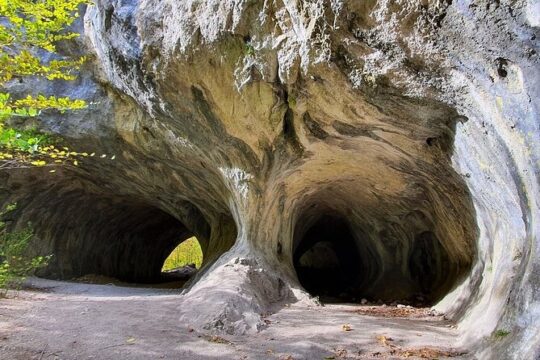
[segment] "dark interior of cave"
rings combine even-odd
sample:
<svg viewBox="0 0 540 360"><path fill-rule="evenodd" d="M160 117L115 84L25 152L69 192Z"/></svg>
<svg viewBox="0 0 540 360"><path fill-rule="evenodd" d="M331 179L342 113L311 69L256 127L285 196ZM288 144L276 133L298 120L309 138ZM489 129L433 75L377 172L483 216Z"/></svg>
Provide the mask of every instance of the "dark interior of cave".
<svg viewBox="0 0 540 360"><path fill-rule="evenodd" d="M347 296L347 292L361 279L362 274L360 270L362 266L356 245L354 237L348 225L342 218L324 217L312 226L306 233L296 249L294 256L294 262L298 277L301 283L307 291L314 295L334 298Z"/></svg>
<svg viewBox="0 0 540 360"><path fill-rule="evenodd" d="M349 302L356 303L363 299L375 303L389 303L396 302L418 306L433 304L447 293L456 282L459 273L441 244L433 232L423 231L412 237L413 241L406 253L406 260L396 261L401 256L393 256L398 250L392 249L380 250L383 246L381 239L373 239L362 233L356 233L344 218L326 215L321 217L302 233L296 233L293 262L300 283L312 296L318 296L322 302L333 303ZM379 244L374 243L379 240Z"/></svg>
<svg viewBox="0 0 540 360"><path fill-rule="evenodd" d="M76 279L84 277L91 281L94 275L117 279L122 282L148 284L170 281L171 274L164 277L162 271L164 261L179 244L195 235L194 233L175 217L168 213L153 206L123 198L94 196L90 201L87 194L73 193L85 205L85 216L80 216L80 211L74 208L60 211L38 221L48 226L48 231L36 234L42 239L52 239L51 250L44 250L54 255L46 268L42 269L38 275L55 279ZM202 217L192 211L192 220L201 224L198 228L201 238L207 239L210 233L209 228ZM54 226L62 223L67 223L71 226Z"/></svg>
<svg viewBox="0 0 540 360"><path fill-rule="evenodd" d="M81 232L64 234L63 238L73 239L63 244L57 244L63 247L54 253L65 273L63 277L77 277L90 274L101 275L132 283L153 283L161 281L161 270L164 260L179 243L192 236L191 232L180 222L170 215L156 208L127 203L111 208L107 208L107 212L101 211L94 212L96 218L80 231Z"/></svg>

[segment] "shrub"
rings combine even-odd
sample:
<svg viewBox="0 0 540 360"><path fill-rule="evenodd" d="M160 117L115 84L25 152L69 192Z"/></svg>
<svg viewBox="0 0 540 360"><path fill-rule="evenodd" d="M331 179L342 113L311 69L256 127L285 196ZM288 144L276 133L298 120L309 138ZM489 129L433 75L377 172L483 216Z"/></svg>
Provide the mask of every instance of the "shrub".
<svg viewBox="0 0 540 360"><path fill-rule="evenodd" d="M24 229L19 231L13 232L8 231L6 223L0 219L0 296L5 296L9 288L15 287L19 287L24 278L47 264L51 256L35 256L37 257L28 256L30 242L33 237L33 231L30 225ZM0 212L0 217L4 217L8 213L15 209L15 205L8 205L4 210Z"/></svg>

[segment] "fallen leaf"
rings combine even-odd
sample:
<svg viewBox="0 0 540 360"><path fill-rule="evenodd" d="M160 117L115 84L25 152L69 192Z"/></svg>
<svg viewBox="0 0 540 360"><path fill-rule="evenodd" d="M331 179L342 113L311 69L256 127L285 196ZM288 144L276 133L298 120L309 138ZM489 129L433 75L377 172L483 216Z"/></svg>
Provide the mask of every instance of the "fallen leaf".
<svg viewBox="0 0 540 360"><path fill-rule="evenodd" d="M215 335L203 335L203 338L208 341L210 342L222 344L232 345L233 344L229 341L219 336Z"/></svg>
<svg viewBox="0 0 540 360"><path fill-rule="evenodd" d="M393 341L393 339L385 336L383 335L378 335L377 338L378 342L385 346L394 346L389 343L389 342Z"/></svg>
<svg viewBox="0 0 540 360"><path fill-rule="evenodd" d="M345 325L342 325L342 330L345 331L352 331L352 329L351 325L347 324L343 324Z"/></svg>

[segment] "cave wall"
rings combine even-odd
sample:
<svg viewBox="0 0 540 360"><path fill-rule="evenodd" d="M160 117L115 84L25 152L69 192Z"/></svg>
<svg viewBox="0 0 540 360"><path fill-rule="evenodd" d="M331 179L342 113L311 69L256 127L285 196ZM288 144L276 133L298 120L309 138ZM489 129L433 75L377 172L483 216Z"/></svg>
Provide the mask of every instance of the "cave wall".
<svg viewBox="0 0 540 360"><path fill-rule="evenodd" d="M3 201L18 201L19 225L33 221L40 251L56 253L51 274L73 271L73 259L88 257L88 263L99 263L97 253L110 251L109 260L89 270L115 275L123 268L131 278L150 276L155 265L129 272L130 265L117 260L125 252L165 251L177 231L177 241L191 233L202 239L205 256L204 268L179 300L181 315L191 324L218 331L241 333L265 328L260 315L292 301L313 302L302 288L295 269L294 252L301 238L321 216L332 214L346 221L356 240L366 296L374 298L406 297L429 287L436 306L458 321L462 342L487 358L496 353L515 358L537 357L540 343L538 186L539 150L539 10L534 1L326 1L320 0L226 1L100 0L85 9L85 16L76 26L82 35L76 47L66 47L65 52L89 51L92 55L79 80L71 85L34 81L12 85L13 90L35 89L84 98L92 105L76 114L45 114L39 119L44 130L63 135L72 147L99 155L53 174L44 169L22 169L4 174ZM135 240L146 245L108 250L103 245ZM491 332L503 328L513 335L495 342ZM424 254L441 254L426 260Z"/></svg>

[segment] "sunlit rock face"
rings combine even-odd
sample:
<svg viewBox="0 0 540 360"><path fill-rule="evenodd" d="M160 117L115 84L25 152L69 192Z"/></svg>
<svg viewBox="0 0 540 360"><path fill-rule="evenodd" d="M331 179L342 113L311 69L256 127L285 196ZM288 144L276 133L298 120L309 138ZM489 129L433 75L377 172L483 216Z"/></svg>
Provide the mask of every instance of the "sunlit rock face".
<svg viewBox="0 0 540 360"><path fill-rule="evenodd" d="M37 231L37 251L56 254L46 274L66 278L95 272L133 281L150 281L159 275L161 263L177 244L195 234L201 243L205 257L202 270L178 300L183 319L200 328L231 333L253 332L265 327L260 315L277 310L286 303L311 300L309 295L346 301L423 299L457 319L463 342L483 357L532 358L539 355L540 341L539 181L540 141L539 9L533 1L291 1L226 1L102 0L86 9L79 48L65 51L90 51L91 59L77 84L35 84L31 87L87 98L92 106L76 114L42 116L43 129L65 136L72 147L98 155L52 174L42 168L3 173L5 200L18 202L19 224L31 221ZM497 341L490 334L503 327L513 335Z"/></svg>

